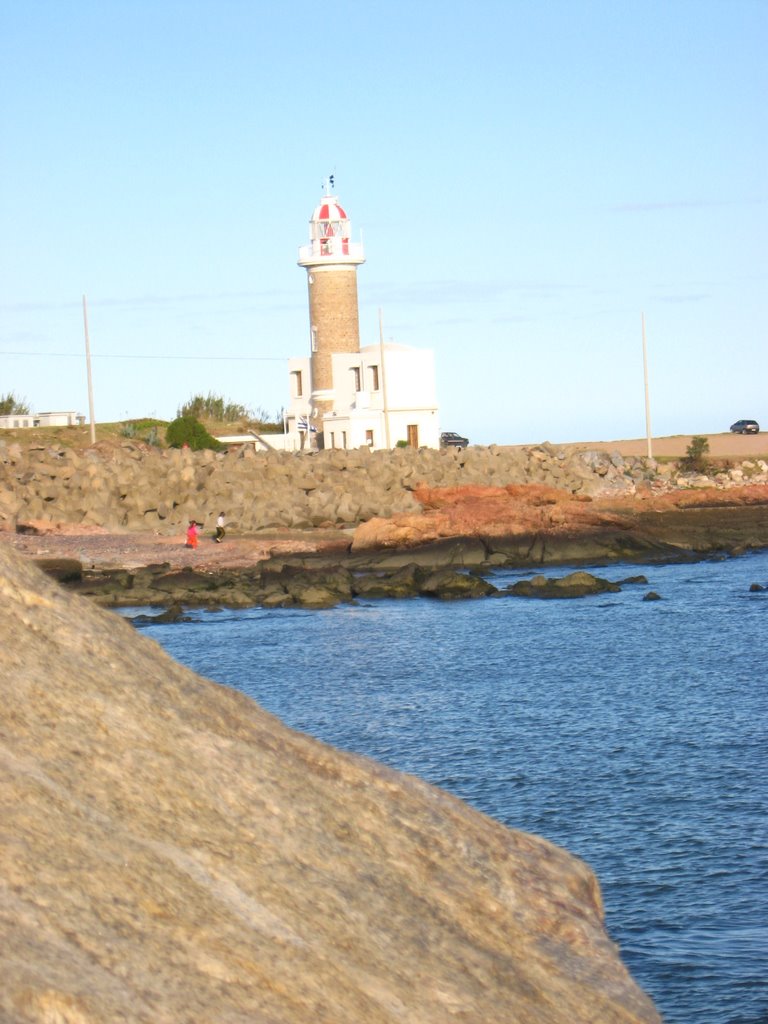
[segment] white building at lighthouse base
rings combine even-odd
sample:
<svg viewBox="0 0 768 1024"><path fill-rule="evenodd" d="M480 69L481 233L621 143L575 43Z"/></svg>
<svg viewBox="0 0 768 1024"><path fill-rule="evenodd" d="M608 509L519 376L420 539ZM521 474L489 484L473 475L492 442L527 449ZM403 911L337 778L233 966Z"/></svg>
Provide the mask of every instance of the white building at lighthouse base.
<svg viewBox="0 0 768 1024"><path fill-rule="evenodd" d="M311 445L310 425L323 435L325 448L351 449L366 446L374 450L392 448L403 442L410 447L439 448L440 433L435 381L434 356L432 350L418 349L392 342L361 347L356 353L335 353L332 357L333 388L327 396L332 402L331 411L324 414L321 423L310 419L311 363L309 358L289 359L290 401L286 416L287 447L297 449Z"/></svg>

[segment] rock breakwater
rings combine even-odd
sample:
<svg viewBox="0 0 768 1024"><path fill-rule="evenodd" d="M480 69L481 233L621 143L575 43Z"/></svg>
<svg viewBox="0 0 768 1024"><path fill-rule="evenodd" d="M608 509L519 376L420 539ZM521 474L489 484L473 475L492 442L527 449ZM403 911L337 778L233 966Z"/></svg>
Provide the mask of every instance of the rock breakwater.
<svg viewBox="0 0 768 1024"><path fill-rule="evenodd" d="M382 453L365 449L298 453L258 452L248 447L223 453L155 449L141 443L99 444L82 451L56 446L10 444L0 441L0 528L13 529L18 522L39 520L175 534L193 517L211 531L218 513L225 509L231 529L245 533L277 528L353 527L374 517L388 517L420 509L413 492L417 487L502 486L513 484L541 484L579 494L632 493L639 487L663 486L669 474L652 460L600 452L572 452L545 444L528 448L474 447L464 450L396 449Z"/></svg>
<svg viewBox="0 0 768 1024"><path fill-rule="evenodd" d="M105 604L223 603L228 605L297 603L318 607L377 591L400 592L404 581L384 579L414 565L430 571L698 557L720 551L731 552L768 545L768 487L759 461L722 479L679 476L674 469L639 457L625 459L615 453L568 451L547 444L526 449L472 448L462 452L405 449L287 453L161 451L131 442L76 451L59 447L0 444L0 528L7 542L35 558L72 558L81 565L75 586ZM224 545L202 544L200 550L182 552L178 542L190 517L202 523L211 538L216 515L224 508L230 529ZM411 580L409 593L477 594L479 588L445 575L422 591L423 578ZM328 566L350 575L341 584Z"/></svg>

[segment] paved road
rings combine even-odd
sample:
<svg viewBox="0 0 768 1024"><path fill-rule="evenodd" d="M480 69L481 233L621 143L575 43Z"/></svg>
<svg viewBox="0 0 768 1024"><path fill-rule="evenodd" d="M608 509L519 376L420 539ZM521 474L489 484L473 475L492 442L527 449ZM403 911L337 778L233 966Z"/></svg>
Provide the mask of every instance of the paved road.
<svg viewBox="0 0 768 1024"><path fill-rule="evenodd" d="M709 454L714 457L741 460L756 458L768 459L768 432L762 432L756 435L739 435L728 432L726 433L703 435L709 439ZM647 454L647 440L642 438L599 442L583 442L556 446L568 449L601 450L617 451L626 456ZM692 435L677 435L669 437L652 438L652 453L654 457L683 457L692 439Z"/></svg>

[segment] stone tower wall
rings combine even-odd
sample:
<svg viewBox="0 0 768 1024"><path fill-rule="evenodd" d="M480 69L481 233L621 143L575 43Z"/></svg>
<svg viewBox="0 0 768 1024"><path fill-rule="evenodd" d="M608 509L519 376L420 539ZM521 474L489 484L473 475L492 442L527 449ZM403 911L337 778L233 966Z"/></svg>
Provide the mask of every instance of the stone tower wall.
<svg viewBox="0 0 768 1024"><path fill-rule="evenodd" d="M336 353L355 353L359 351L359 331L356 266L326 268L308 267L309 310L313 344L311 360L312 386L313 393L333 390L332 355ZM331 402L315 401L315 405L320 414L331 409Z"/></svg>

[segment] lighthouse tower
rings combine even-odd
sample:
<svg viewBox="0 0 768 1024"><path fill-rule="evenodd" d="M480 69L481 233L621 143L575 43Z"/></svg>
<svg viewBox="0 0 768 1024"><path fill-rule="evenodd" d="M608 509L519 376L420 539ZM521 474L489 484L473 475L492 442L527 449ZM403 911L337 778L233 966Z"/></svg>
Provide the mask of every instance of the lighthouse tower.
<svg viewBox="0 0 768 1024"><path fill-rule="evenodd" d="M356 353L360 352L357 285L357 267L364 262L363 245L351 241L351 224L337 197L331 194L334 178L329 178L324 193L309 222L309 245L300 246L298 264L307 269L308 283L311 351L311 383L310 416L313 426L318 432L318 440L322 445L323 415L334 411L334 389L332 369L332 355L343 353Z"/></svg>

